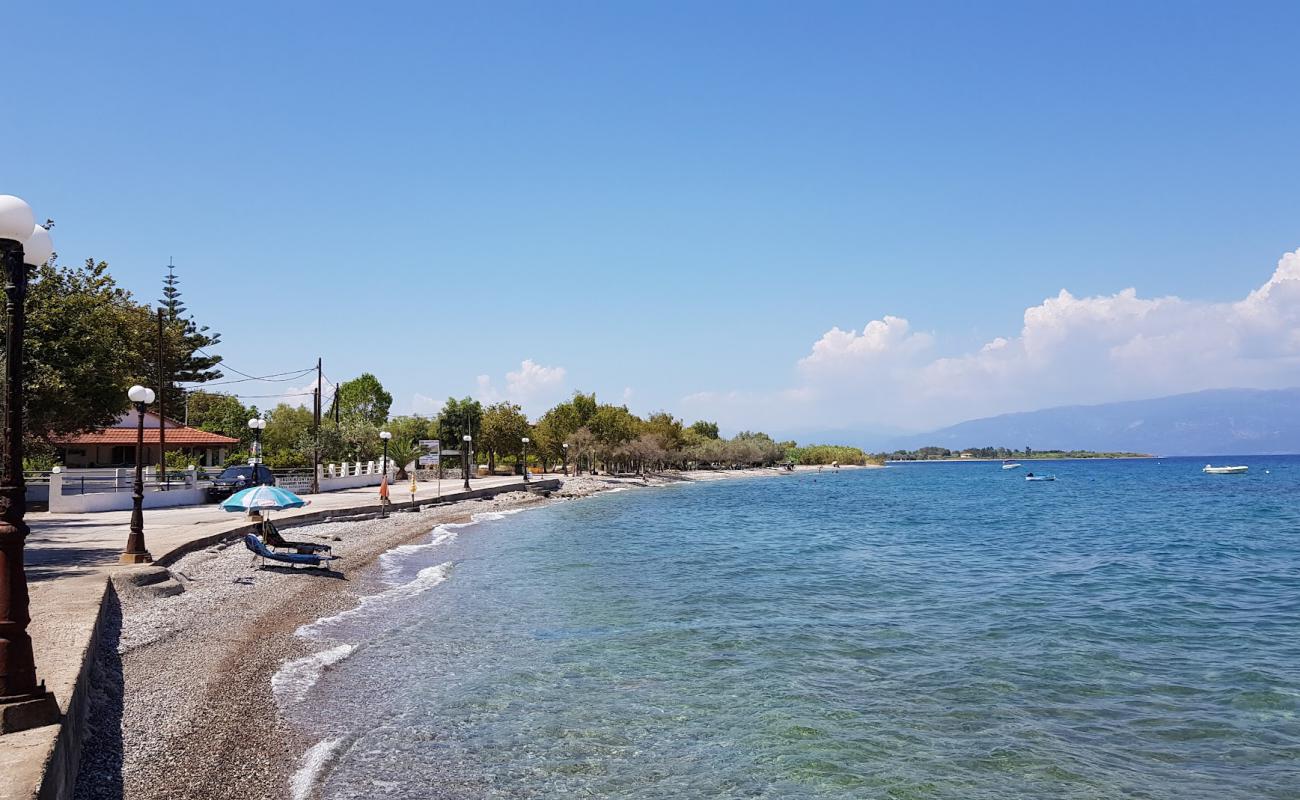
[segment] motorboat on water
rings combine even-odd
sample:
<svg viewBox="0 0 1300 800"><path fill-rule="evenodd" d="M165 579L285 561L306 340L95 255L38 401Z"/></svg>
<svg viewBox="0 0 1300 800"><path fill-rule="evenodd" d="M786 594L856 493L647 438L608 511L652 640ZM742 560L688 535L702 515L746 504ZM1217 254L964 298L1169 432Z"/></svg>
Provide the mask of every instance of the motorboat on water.
<svg viewBox="0 0 1300 800"><path fill-rule="evenodd" d="M1002 470L1008 470L1021 468L1021 464L1017 462L1004 461L1002 464Z"/></svg>
<svg viewBox="0 0 1300 800"><path fill-rule="evenodd" d="M1247 472L1249 467L1245 465L1223 466L1217 467L1207 464L1202 471L1207 474L1242 474Z"/></svg>
<svg viewBox="0 0 1300 800"><path fill-rule="evenodd" d="M1056 479L1054 475L1034 475L1033 473L1029 473L1025 476L1025 480L1033 482L1042 481L1055 481Z"/></svg>

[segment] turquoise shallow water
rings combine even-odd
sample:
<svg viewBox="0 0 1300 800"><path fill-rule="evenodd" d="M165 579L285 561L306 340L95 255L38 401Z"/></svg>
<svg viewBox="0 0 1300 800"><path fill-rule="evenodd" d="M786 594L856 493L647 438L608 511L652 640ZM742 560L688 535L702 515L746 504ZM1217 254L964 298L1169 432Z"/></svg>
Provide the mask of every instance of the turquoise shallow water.
<svg viewBox="0 0 1300 800"><path fill-rule="evenodd" d="M287 711L316 738L340 741L320 788L323 797L1184 798L1296 798L1300 785L1300 458L1235 458L1253 468L1246 476L1203 476L1203 460L1055 463L1058 482L1032 484L994 464L928 464L627 491L483 522L386 558L381 597L312 631L322 650L344 642L357 646Z"/></svg>

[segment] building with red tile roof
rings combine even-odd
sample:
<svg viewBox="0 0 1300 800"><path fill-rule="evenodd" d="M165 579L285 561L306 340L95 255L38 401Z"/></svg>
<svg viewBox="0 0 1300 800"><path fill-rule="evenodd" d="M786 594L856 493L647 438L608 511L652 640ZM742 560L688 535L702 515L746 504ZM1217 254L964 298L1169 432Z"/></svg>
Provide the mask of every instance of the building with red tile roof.
<svg viewBox="0 0 1300 800"><path fill-rule="evenodd" d="M91 467L130 466L136 463L137 412L132 410L122 414L114 424L106 428L54 440L62 452L63 462L67 467ZM228 453L240 445L239 439L188 427L168 418L165 430L165 447L168 452L182 451L190 456L194 464L200 466L218 466L223 464ZM147 411L144 416L144 445L143 464L153 464L159 461L160 416Z"/></svg>

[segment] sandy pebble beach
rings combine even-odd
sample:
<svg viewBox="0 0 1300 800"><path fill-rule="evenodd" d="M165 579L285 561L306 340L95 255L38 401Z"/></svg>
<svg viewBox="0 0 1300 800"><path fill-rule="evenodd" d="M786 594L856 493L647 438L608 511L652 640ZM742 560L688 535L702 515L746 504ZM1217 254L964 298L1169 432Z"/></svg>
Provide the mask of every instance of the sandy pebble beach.
<svg viewBox="0 0 1300 800"><path fill-rule="evenodd" d="M356 606L360 597L375 589L366 568L385 552L429 533L437 524L467 522L472 514L526 508L585 497L604 491L692 480L712 480L786 474L772 468L664 475L648 479L577 476L547 498L524 492L503 494L489 500L469 500L379 519L324 523L283 529L286 539L327 542L341 558L336 572L250 566L251 555L238 540L185 556L170 569L186 590L174 597L156 597L118 581L118 602L110 606L92 688L93 701L75 797L79 800L107 798L273 798L309 794L290 791L290 780L312 745L280 717L270 678L287 662L311 655L320 647L293 634L298 627Z"/></svg>

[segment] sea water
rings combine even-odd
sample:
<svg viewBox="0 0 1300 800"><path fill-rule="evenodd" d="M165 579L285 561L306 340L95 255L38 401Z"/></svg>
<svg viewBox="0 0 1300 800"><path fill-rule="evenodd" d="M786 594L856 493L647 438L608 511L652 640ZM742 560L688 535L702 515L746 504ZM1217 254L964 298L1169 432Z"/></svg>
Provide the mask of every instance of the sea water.
<svg viewBox="0 0 1300 800"><path fill-rule="evenodd" d="M393 553L368 579L377 585L362 606L303 630L323 657L291 666L311 678L277 691L286 714L315 740L293 794L331 798L1183 798L1297 798L1300 787L1300 457L1230 459L1252 466L1245 476L1203 476L1204 459L1029 463L1024 470L1003 471L997 463L922 464L685 485L610 494L432 532L423 544ZM1023 481L1029 470L1056 474L1055 483Z"/></svg>

